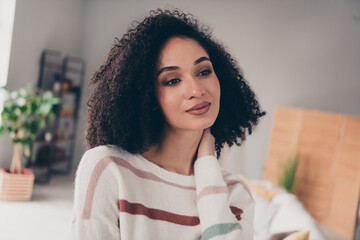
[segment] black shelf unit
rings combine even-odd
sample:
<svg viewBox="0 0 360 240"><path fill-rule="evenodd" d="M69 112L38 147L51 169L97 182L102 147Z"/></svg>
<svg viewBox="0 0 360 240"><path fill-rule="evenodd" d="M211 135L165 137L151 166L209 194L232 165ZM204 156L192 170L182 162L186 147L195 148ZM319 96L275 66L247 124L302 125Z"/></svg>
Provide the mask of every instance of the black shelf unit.
<svg viewBox="0 0 360 240"><path fill-rule="evenodd" d="M81 92L83 85L86 64L83 59L76 57L68 56L62 57L61 52L50 50L44 50L41 56L40 68L38 84L38 88L45 90L51 90L56 97L62 99L62 103L55 107L55 118L51 120L46 128L39 131L37 135L37 139L32 146L32 152L31 156L27 161L26 167L33 169L35 176L35 183L49 183L52 174L68 175L72 171L73 158L75 147L80 102L81 100Z"/></svg>

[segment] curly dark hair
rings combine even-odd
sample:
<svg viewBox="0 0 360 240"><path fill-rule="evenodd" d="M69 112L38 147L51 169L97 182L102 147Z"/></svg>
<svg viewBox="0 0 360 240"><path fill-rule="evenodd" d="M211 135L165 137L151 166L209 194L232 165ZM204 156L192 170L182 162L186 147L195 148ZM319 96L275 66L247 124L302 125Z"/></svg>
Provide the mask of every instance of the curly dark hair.
<svg viewBox="0 0 360 240"><path fill-rule="evenodd" d="M156 98L155 87L156 65L159 54L163 46L171 37L178 36L194 39L205 49L209 56L220 84L221 93L219 114L215 122L211 127L211 132L215 138L215 147L218 159L225 142L230 146L234 144L239 146L246 138L246 133L251 134L254 126L258 124L258 119L266 113L260 109L254 93L250 88L243 75L236 61L226 50L222 44L213 39L208 26L202 25L190 14L186 14L177 9L172 11L159 9L150 11L150 15L141 22L135 20L121 39L115 38L115 42L108 54L107 60L93 76L89 83L96 85L88 101L88 113L86 123L86 139L87 147L92 148L100 145L113 144L134 154L146 152L151 145L158 143L165 119Z"/></svg>

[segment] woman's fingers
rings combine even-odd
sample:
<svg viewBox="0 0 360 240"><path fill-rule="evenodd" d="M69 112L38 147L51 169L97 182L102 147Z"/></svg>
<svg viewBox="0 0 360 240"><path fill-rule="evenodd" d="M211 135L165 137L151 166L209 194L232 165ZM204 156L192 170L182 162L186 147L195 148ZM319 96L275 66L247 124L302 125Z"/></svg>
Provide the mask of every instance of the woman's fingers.
<svg viewBox="0 0 360 240"><path fill-rule="evenodd" d="M211 155L215 155L215 139L213 135L211 134L210 129L211 128L208 128L203 131L203 133L202 138L201 138L198 150L198 154L197 158L199 158L203 156Z"/></svg>

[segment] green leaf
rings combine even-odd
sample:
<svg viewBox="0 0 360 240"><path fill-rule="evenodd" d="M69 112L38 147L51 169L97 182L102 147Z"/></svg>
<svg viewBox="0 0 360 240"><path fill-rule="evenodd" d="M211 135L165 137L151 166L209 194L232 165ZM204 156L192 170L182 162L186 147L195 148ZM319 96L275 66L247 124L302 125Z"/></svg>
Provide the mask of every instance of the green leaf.
<svg viewBox="0 0 360 240"><path fill-rule="evenodd" d="M39 125L40 123L40 127L46 127L47 123L47 119L43 118L42 120L41 118Z"/></svg>
<svg viewBox="0 0 360 240"><path fill-rule="evenodd" d="M52 108L52 104L50 103L43 103L40 107L40 113L45 116L47 116L50 112Z"/></svg>
<svg viewBox="0 0 360 240"><path fill-rule="evenodd" d="M57 105L62 103L62 99L58 98L54 98L53 100L52 98L52 103L53 105Z"/></svg>
<svg viewBox="0 0 360 240"><path fill-rule="evenodd" d="M26 157L30 157L31 152L30 149L30 145L28 144L24 144L23 147L23 152Z"/></svg>
<svg viewBox="0 0 360 240"><path fill-rule="evenodd" d="M295 180L296 172L299 162L299 154L297 154L294 156L289 158L287 162L285 163L281 172L282 172L282 176L281 174L279 181L279 185L283 187L288 191L291 193L294 193L295 187Z"/></svg>
<svg viewBox="0 0 360 240"><path fill-rule="evenodd" d="M43 100L45 100L49 101L50 100L51 101L53 97L53 95L51 91L46 91L43 95Z"/></svg>
<svg viewBox="0 0 360 240"><path fill-rule="evenodd" d="M31 133L35 134L36 133L38 129L40 124L38 123L40 122L34 121L32 123L31 121L30 127L31 128L29 128Z"/></svg>

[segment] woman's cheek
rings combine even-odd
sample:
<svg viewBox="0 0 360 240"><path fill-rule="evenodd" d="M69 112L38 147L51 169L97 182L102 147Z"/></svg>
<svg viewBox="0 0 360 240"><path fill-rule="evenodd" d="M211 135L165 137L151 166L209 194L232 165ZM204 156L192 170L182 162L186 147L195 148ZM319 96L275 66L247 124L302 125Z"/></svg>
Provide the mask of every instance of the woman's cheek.
<svg viewBox="0 0 360 240"><path fill-rule="evenodd" d="M168 92L164 91L159 97L159 102L162 109L164 113L167 117L171 118L172 114L173 116L172 112L176 106L176 99L175 99L173 94L170 93L172 92L166 91Z"/></svg>

